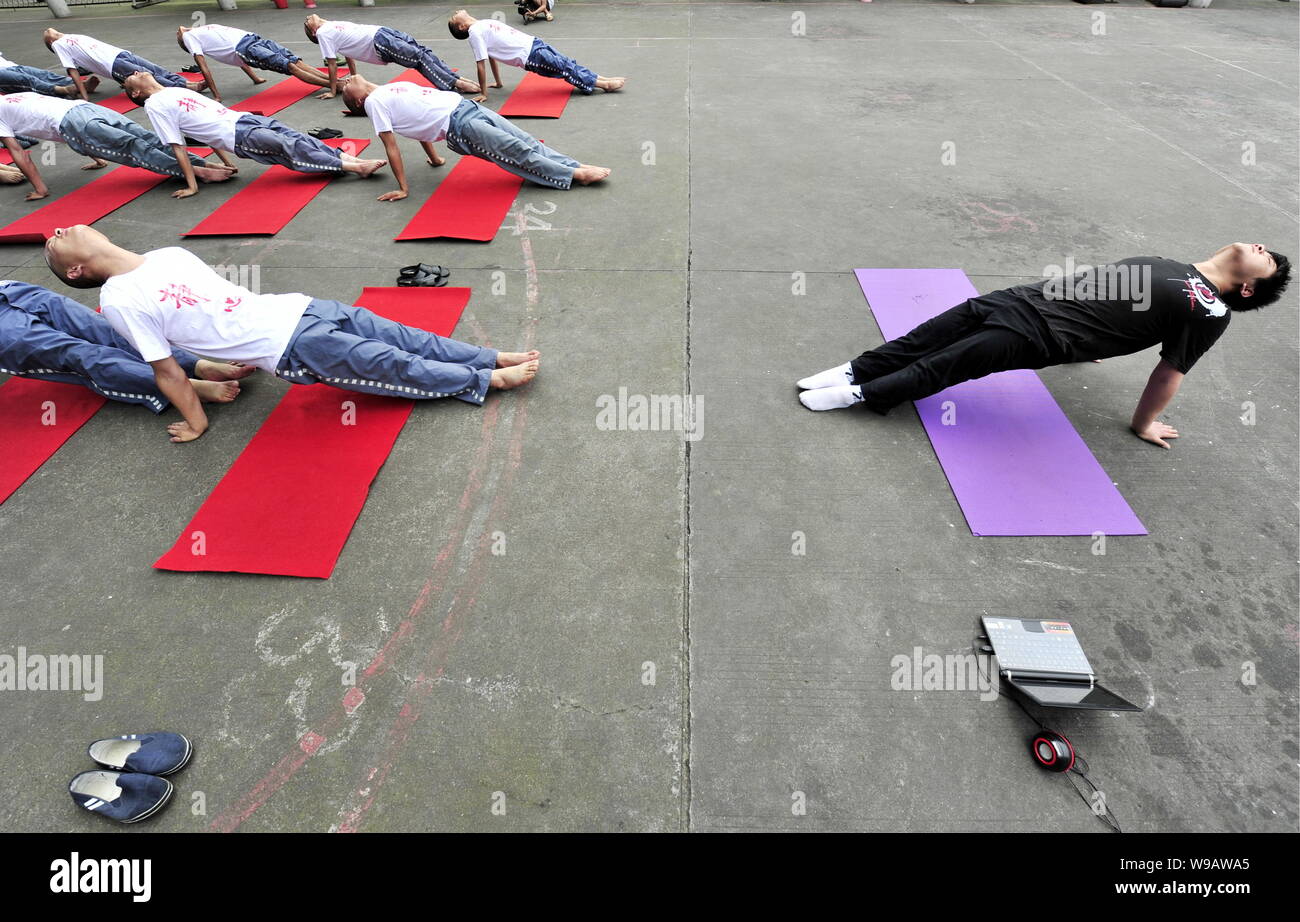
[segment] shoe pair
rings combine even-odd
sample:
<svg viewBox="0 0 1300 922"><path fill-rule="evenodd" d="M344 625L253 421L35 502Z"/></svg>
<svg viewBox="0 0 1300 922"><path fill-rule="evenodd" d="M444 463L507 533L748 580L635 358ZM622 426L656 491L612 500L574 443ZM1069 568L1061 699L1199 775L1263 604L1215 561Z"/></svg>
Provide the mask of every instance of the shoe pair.
<svg viewBox="0 0 1300 922"><path fill-rule="evenodd" d="M158 732L147 734L133 734L94 741L88 748L88 755L103 769L81 772L69 782L69 792L74 802L85 809L125 824L138 822L158 812L172 796L175 787L164 776L177 772L189 762L192 754L192 743L179 733Z"/></svg>

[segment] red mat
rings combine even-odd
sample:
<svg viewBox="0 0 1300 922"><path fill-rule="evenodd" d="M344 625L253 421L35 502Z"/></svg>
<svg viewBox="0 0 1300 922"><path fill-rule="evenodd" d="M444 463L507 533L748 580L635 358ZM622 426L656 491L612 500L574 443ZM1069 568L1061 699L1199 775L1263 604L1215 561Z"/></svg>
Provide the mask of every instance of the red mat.
<svg viewBox="0 0 1300 922"><path fill-rule="evenodd" d="M6 446L0 454L0 503L4 502L38 469L106 402L105 398L85 387L73 384L48 382L14 377L0 385L0 445Z"/></svg>
<svg viewBox="0 0 1300 922"><path fill-rule="evenodd" d="M290 222L335 176L331 174L297 172L282 166L273 166L218 208L207 218L182 236L274 235ZM370 140L338 138L325 141L328 146L336 148L351 145L349 152L355 157L368 147Z"/></svg>
<svg viewBox="0 0 1300 922"><path fill-rule="evenodd" d="M0 229L0 244L42 243L52 235L55 228L79 224L92 224L170 178L142 168L118 166L101 175L96 179ZM211 152L206 148L192 148L191 151L199 156L205 156Z"/></svg>
<svg viewBox="0 0 1300 922"><path fill-rule="evenodd" d="M389 82L409 82L426 87L431 87L434 85L424 77L417 69L412 68L401 72Z"/></svg>
<svg viewBox="0 0 1300 922"><path fill-rule="evenodd" d="M234 111L271 116L314 92L320 92L322 88L311 85L292 77L289 77L237 103L227 107ZM345 74L347 69L340 67L339 74Z"/></svg>
<svg viewBox="0 0 1300 922"><path fill-rule="evenodd" d="M178 571L237 572L328 579L365 502L371 485L416 402L407 399L360 394L319 384L292 386L196 513L173 547L155 563L155 568ZM450 336L470 296L469 288L365 288L358 302L387 318Z"/></svg>
<svg viewBox="0 0 1300 922"><path fill-rule="evenodd" d="M103 100L97 100L93 99L90 101L118 113L125 113L139 107L136 103L129 99L126 94L123 92Z"/></svg>
<svg viewBox="0 0 1300 922"><path fill-rule="evenodd" d="M397 237L397 241L430 239L440 237L490 242L500 228L524 181L490 162L474 156L463 156Z"/></svg>
<svg viewBox="0 0 1300 922"><path fill-rule="evenodd" d="M558 118L563 112L574 88L565 81L547 77L531 72L526 72L522 80L497 112L504 117L531 117Z"/></svg>

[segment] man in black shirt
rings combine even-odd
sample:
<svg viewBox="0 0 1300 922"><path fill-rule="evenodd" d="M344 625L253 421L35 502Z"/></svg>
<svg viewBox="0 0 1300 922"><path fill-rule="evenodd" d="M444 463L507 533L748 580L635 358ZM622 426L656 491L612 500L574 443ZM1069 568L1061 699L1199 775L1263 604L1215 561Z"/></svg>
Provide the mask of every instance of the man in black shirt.
<svg viewBox="0 0 1300 922"><path fill-rule="evenodd" d="M1184 376L1226 329L1232 312L1257 309L1277 301L1290 279L1290 260L1257 244L1233 243L1201 262L1188 264L1157 257L1138 257L1087 270L1071 278L1053 278L972 298L927 321L904 336L863 353L854 360L798 382L801 402L811 410L830 410L861 403L882 416L899 403L921 399L960 382L1011 369L1030 369L1128 354L1159 344L1161 359L1149 379L1130 423L1138 437L1164 448L1179 433L1157 419L1177 392Z"/></svg>

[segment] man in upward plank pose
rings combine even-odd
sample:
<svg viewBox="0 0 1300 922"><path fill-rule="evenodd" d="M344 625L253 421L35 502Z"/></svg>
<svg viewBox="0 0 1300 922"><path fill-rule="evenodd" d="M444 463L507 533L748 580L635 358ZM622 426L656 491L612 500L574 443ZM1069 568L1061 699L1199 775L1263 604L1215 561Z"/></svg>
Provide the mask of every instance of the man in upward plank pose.
<svg viewBox="0 0 1300 922"><path fill-rule="evenodd" d="M416 69L432 84L440 90L478 93L480 89L478 84L458 77L454 71L431 51L406 33L394 29L342 21L327 21L314 13L305 20L304 27L308 39L319 45L329 71L328 90L316 98L332 98L337 95L340 83L337 73L337 58L342 55L351 75L357 75L356 60L377 64L393 63Z"/></svg>
<svg viewBox="0 0 1300 922"><path fill-rule="evenodd" d="M1194 265L1158 257L1138 257L1084 271L1074 277L1009 288L972 298L917 326L908 334L859 355L853 360L797 382L800 400L809 410L830 410L861 404L882 415L898 404L918 400L961 382L1012 369L1026 369L1126 355L1160 344L1160 358L1133 413L1131 430L1141 438L1166 449L1179 432L1157 419L1177 393L1185 375L1228 327L1232 314L1266 306L1278 300L1290 280L1290 260L1258 244L1232 243Z"/></svg>
<svg viewBox="0 0 1300 922"><path fill-rule="evenodd" d="M301 172L355 173L365 177L386 165L386 161L357 158L292 129L273 118L234 111L191 90L161 86L150 73L140 72L127 78L126 89L131 98L142 104L151 123L161 139L176 151L183 150L186 136L211 147L232 173L237 169L227 153ZM186 170L187 188L173 193L176 198L190 197L197 192L195 177Z"/></svg>
<svg viewBox="0 0 1300 922"><path fill-rule="evenodd" d="M256 294L223 278L190 252L177 246L139 254L123 249L89 226L57 228L45 247L46 262L57 277L75 288L101 288L99 301L105 318L153 367L159 390L179 409L185 419L167 427L173 443L197 440L208 428L208 420L171 351L177 347L218 360L255 366L297 384L324 383L351 391L418 399L453 397L476 406L483 404L489 389L513 389L533 379L539 368L539 352L511 353L464 343L387 320L365 309L301 294Z"/></svg>
<svg viewBox="0 0 1300 922"><path fill-rule="evenodd" d="M253 73L254 68L292 76L308 84L325 87L330 81L317 69L308 65L284 46L251 32L217 24L193 27L180 26L177 30L177 41L182 50L192 55L213 98L220 102L221 97L208 64L209 58L241 69L256 86L267 80Z"/></svg>
<svg viewBox="0 0 1300 922"><path fill-rule="evenodd" d="M76 152L90 158L85 170L100 169L112 161L174 177L194 177L205 182L219 182L230 178L230 171L224 167L211 166L201 158L188 152L183 145L176 149L170 148L157 137L125 116L107 108L77 99L57 99L33 93L18 93L0 97L0 140L9 151L18 169L32 184L32 191L25 197L30 201L46 197L49 191L34 162L19 139L25 137L64 142Z"/></svg>
<svg viewBox="0 0 1300 922"><path fill-rule="evenodd" d="M456 39L469 41L477 66L478 81L483 91L474 101L482 102L487 100L486 64L490 63L493 77L492 88L502 87L498 66L499 61L543 76L565 80L586 95L594 94L595 89L612 92L622 89L626 82L624 77L603 77L557 51L546 42L494 19L478 20L462 9L453 13L448 22L449 31Z"/></svg>
<svg viewBox="0 0 1300 922"><path fill-rule="evenodd" d="M603 180L611 174L608 168L586 165L550 149L490 109L455 94L402 81L378 86L359 76L348 80L343 97L350 113L369 115L378 137L382 140L400 189L380 195L379 201L394 201L406 198L409 190L396 134L421 142L430 166L441 166L446 160L437 154L434 143L445 138L449 148L461 154L477 156L535 183L566 190L575 182L585 185Z"/></svg>
<svg viewBox="0 0 1300 922"><path fill-rule="evenodd" d="M119 47L79 34L65 34L51 27L44 31L43 38L47 48L57 56L76 86L78 93L84 101L93 87L81 77L80 71L84 69L102 78L111 79L122 84L130 74L140 71L148 71L163 85L188 88L189 83L181 76ZM201 90L206 87L200 82L195 88Z"/></svg>

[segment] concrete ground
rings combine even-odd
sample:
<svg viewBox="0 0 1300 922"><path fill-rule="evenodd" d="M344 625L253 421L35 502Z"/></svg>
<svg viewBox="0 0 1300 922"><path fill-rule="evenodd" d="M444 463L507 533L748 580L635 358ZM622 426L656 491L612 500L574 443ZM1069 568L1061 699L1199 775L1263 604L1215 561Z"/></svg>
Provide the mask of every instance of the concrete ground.
<svg viewBox="0 0 1300 922"><path fill-rule="evenodd" d="M1208 10L1052 3L804 3L568 3L534 31L603 72L631 77L625 94L573 99L561 120L525 123L555 147L615 170L609 184L564 193L527 185L492 244L391 242L439 178L405 145L416 194L403 204L376 203L390 179L334 182L277 237L187 241L208 262L258 267L262 289L348 299L414 261L442 263L475 292L456 333L462 339L543 349L543 375L530 387L476 409L451 401L416 408L384 469L329 581L151 570L287 387L261 375L196 444L169 445L162 420L141 409L109 404L0 509L0 652L104 655L103 700L68 692L6 692L0 714L8 782L0 829L93 831L115 828L75 808L62 790L94 737L164 728L190 734L198 754L151 830L1102 830L1063 779L1039 773L1026 756L1029 721L1009 702L962 691L892 690L893 657L966 653L979 614L1069 619L1108 686L1147 707L1143 714L1071 713L1052 719L1085 753L1111 808L1128 831L1283 831L1297 828L1297 296L1236 322L1190 376L1167 416L1184 434L1169 453L1136 440L1125 427L1155 354L1044 371L1049 388L1151 533L1110 540L1101 556L1088 538L972 538L915 415L810 414L795 402L793 382L880 341L851 268L961 266L982 292L1042 276L1046 266L1149 254L1196 260L1237 239L1297 254L1297 8L1274 0L1219 0ZM237 14L174 2L137 12L98 6L66 24L179 68L172 31L198 13L313 51L300 34L301 11L245 1ZM163 186L96 225L132 249L165 247L261 170L252 164L243 180L174 202ZM620 392L703 397L703 435L598 429L597 400ZM402 27L463 68L471 56L443 27L448 5L321 6L324 15ZM24 63L51 62L39 40L45 11L3 11L4 53ZM0 247L0 274L57 287L34 246ZM308 97L279 116L296 127L369 128ZM45 172L57 193L87 181L65 149ZM32 211L21 188L0 188L0 224ZM350 693L345 677L381 652L388 669ZM253 91L235 70L219 69L229 101Z"/></svg>

